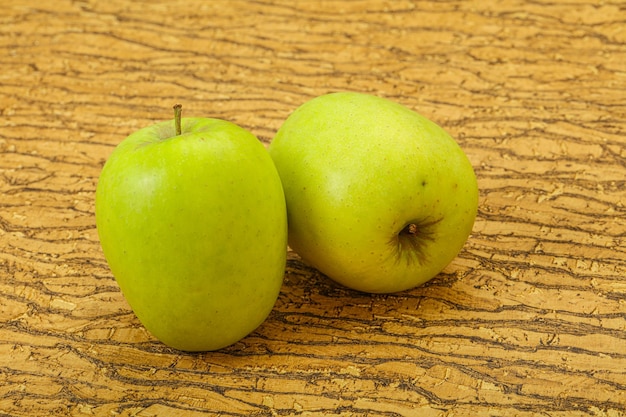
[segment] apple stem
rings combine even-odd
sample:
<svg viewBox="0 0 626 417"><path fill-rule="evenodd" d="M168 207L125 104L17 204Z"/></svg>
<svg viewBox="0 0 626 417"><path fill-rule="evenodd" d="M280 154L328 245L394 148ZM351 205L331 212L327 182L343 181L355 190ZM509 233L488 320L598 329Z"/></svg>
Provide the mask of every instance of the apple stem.
<svg viewBox="0 0 626 417"><path fill-rule="evenodd" d="M176 135L181 135L182 131L181 123L182 105L180 104L176 104L173 106L174 112L174 119L175 123Z"/></svg>
<svg viewBox="0 0 626 417"><path fill-rule="evenodd" d="M405 228L400 232L403 234L413 235L417 235L418 231L418 227L416 224L412 223L405 226Z"/></svg>

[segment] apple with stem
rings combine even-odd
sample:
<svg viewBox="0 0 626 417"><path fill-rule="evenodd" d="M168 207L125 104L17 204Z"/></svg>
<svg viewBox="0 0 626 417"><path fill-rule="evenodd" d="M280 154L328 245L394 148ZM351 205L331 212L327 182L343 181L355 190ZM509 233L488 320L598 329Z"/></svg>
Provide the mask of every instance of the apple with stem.
<svg viewBox="0 0 626 417"><path fill-rule="evenodd" d="M174 121L161 122L133 133L118 145L107 161L100 175L96 193L96 215L97 229L105 257L126 299L145 328L168 346L185 351L210 351L233 344L253 331L267 318L277 299L284 275L287 241L286 207L280 179L265 147L253 134L230 122L208 118L181 118L180 105L176 105Z"/></svg>
<svg viewBox="0 0 626 417"><path fill-rule="evenodd" d="M383 293L402 291L422 284L434 277L457 256L471 232L477 212L478 198L477 181L471 163L457 143L440 127L428 119L393 101L363 93L339 92L314 98L296 109L281 126L270 145L269 151L281 177L287 204L290 247L308 263L329 277L350 288L366 292Z"/></svg>

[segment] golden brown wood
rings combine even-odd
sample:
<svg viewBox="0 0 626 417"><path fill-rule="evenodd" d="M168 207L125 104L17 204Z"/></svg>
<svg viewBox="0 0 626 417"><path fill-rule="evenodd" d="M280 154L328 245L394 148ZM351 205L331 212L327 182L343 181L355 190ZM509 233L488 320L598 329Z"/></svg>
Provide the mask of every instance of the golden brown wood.
<svg viewBox="0 0 626 417"><path fill-rule="evenodd" d="M626 10L623 1L363 1L139 1L3 0L0 17L0 415L235 416L621 416L626 408ZM244 126L268 143L283 119L302 102L325 92L345 89L369 92L397 100L438 122L458 139L476 168L481 190L480 211L473 233L462 253L440 276L421 288L394 295L366 295L340 288L290 254L284 286L274 312L258 330L236 345L215 353L187 354L167 349L144 331L121 295L101 253L94 222L94 192L101 167L115 145L134 130L170 116L172 104L183 102L186 115L222 117Z"/></svg>

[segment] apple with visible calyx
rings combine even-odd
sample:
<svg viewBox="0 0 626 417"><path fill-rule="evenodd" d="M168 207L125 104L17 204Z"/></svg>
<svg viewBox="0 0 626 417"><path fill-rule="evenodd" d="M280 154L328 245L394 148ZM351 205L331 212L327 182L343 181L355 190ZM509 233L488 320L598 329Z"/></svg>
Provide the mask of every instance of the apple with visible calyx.
<svg viewBox="0 0 626 417"><path fill-rule="evenodd" d="M366 292L385 293L401 291L420 285L434 277L457 256L471 232L477 212L478 198L477 181L471 164L459 145L442 128L415 112L393 101L363 93L339 92L317 97L301 105L285 121L270 144L269 151L281 177L287 204L289 232L289 246L309 264L336 281L350 288Z"/></svg>
<svg viewBox="0 0 626 417"><path fill-rule="evenodd" d="M277 299L283 280L287 247L286 207L280 179L265 147L252 133L230 122L208 118L182 118L177 104L174 121L161 122L133 133L118 145L107 161L100 175L96 193L96 215L97 229L105 257L127 301L145 328L166 345L184 351L203 351L214 350L233 344L253 331L267 318Z"/></svg>

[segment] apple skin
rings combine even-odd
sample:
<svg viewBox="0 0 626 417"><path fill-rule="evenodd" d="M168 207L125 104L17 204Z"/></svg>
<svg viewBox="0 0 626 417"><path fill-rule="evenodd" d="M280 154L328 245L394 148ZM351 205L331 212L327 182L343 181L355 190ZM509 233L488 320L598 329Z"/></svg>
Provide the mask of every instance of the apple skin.
<svg viewBox="0 0 626 417"><path fill-rule="evenodd" d="M237 125L218 119L182 118L182 135L176 135L173 121L159 123L131 134L113 152L101 172L96 193L96 215L97 229L105 257L126 299L145 328L166 345L183 351L210 351L231 345L255 330L268 316L276 301L283 281L287 247L286 207L280 179L265 147L255 136Z"/></svg>
<svg viewBox="0 0 626 417"><path fill-rule="evenodd" d="M457 256L471 232L477 212L478 200L477 181L471 163L458 145L442 128L420 115L399 104L383 98L361 93L339 92L317 97L302 105L287 118L270 144L269 151L282 179L287 205L289 232L289 245L303 260L340 284L359 291L375 293L388 293L406 290L422 284L434 277Z"/></svg>

